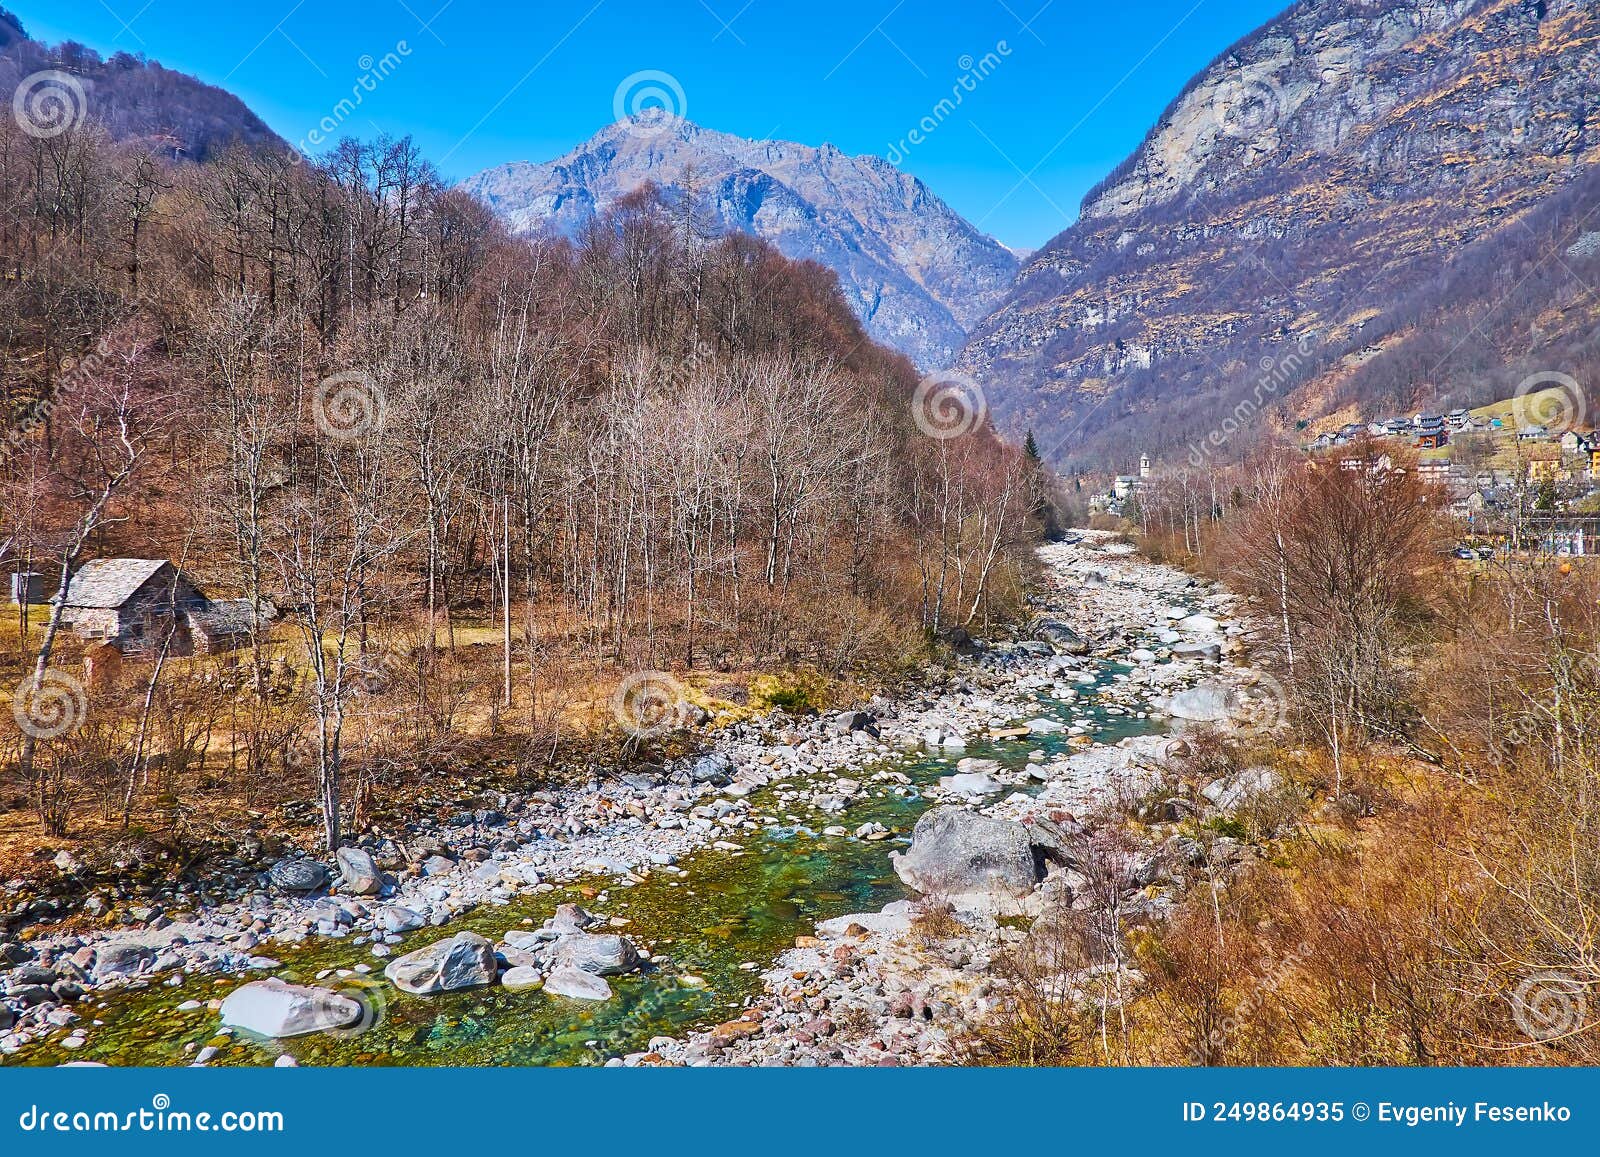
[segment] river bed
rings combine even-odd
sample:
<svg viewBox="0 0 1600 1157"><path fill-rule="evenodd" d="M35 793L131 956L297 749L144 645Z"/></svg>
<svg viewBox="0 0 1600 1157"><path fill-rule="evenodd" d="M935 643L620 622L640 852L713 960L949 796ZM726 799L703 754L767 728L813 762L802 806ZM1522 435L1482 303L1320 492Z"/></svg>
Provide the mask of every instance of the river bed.
<svg viewBox="0 0 1600 1157"><path fill-rule="evenodd" d="M509 931L537 926L563 902L579 902L651 953L643 973L612 978L613 998L593 1003L493 987L429 996L402 994L382 978L382 962L349 940L317 938L271 948L279 977L356 994L370 1010L359 1031L262 1041L221 1028L216 1004L246 978L231 973L160 977L88 996L76 1007L86 1031L71 1050L60 1036L32 1043L4 1060L11 1064L98 1063L120 1065L236 1064L375 1065L595 1065L649 1049L652 1038L683 1035L728 1020L762 993L762 973L820 922L851 913L874 911L906 894L888 859L891 849L905 846L918 816L930 805L929 790L963 758L998 761L1012 792L1036 792L1023 771L1030 765L1064 758L1086 742L1065 730L1001 740L971 738L964 749L906 746L868 766L906 777L861 775L865 790L842 818L774 795L796 785L780 780L749 798L753 813L768 816L767 826L740 833L739 848L704 846L678 860L675 872L647 872L637 884L599 876L564 884L553 891L477 908L451 921L447 931L474 930L496 941ZM1084 677L1073 698L1056 698L1059 685L1044 684L1022 698L1016 720L1049 719L1088 730L1098 745L1159 731L1165 724L1143 714L1144 698L1126 694L1130 665L1104 656L1072 660ZM426 945L446 932L430 927L406 935L396 954ZM848 834L873 823L889 833L874 840ZM1099 694L1110 687L1119 691L1107 703Z"/></svg>

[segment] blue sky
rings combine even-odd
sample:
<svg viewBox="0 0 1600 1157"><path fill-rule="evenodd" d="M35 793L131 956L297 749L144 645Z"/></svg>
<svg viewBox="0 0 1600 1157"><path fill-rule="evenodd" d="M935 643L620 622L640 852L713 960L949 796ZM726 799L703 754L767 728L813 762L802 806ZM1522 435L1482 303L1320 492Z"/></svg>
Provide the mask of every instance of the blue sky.
<svg viewBox="0 0 1600 1157"><path fill-rule="evenodd" d="M669 75L637 79L629 92L662 92L697 124L753 138L775 137L888 156L985 230L1013 247L1037 247L1071 223L1083 193L1129 152L1186 80L1235 40L1285 7L1288 0L969 0L936 4L930 0L548 0L515 5L484 0L232 0L1 0L39 40L76 39L106 54L123 48L234 91L286 139L298 144L389 54L394 62L340 127L348 135L412 134L447 177L460 178L507 160L546 160L563 153L613 119L620 84L639 73ZM927 117L935 126L917 143L909 135ZM959 107L936 107L959 89Z"/></svg>

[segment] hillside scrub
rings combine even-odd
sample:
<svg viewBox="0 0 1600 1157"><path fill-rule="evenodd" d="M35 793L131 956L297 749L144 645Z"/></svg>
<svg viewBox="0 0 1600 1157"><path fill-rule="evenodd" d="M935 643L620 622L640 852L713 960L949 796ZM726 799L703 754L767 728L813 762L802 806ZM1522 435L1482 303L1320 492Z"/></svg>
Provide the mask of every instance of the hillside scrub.
<svg viewBox="0 0 1600 1157"><path fill-rule="evenodd" d="M1114 931L1140 980L1126 1000L1083 985L1073 1001L1061 1001L1062 970L1009 962L1025 993L975 1034L975 1058L992 1063L1400 1065L1593 1064L1600 1059L1600 962L1594 943L1600 863L1600 574L1580 560L1562 566L1511 556L1486 569L1439 566L1439 502L1410 472L1313 469L1296 457L1263 458L1216 482L1229 499L1188 529L1188 553L1177 517L1168 525L1161 496L1195 489L1189 479L1147 492L1142 513L1160 532L1145 542L1219 574L1251 597L1261 636L1251 640L1252 659L1284 685L1287 728L1255 739L1197 732L1176 769L1194 789L1249 767L1273 767L1291 788L1274 799L1273 814L1185 828L1202 852L1217 834L1244 840L1252 854L1218 874L1203 855L1169 920L1120 924ZM1077 978L1109 959L1105 928L1094 934L1074 911L1051 949ZM1143 813L1131 804L1095 822L1102 828L1137 836Z"/></svg>

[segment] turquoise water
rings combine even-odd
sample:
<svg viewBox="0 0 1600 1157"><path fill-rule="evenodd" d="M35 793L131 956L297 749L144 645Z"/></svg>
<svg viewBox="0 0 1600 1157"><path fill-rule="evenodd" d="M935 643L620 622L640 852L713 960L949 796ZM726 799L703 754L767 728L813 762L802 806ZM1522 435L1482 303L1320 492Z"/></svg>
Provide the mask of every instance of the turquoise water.
<svg viewBox="0 0 1600 1157"><path fill-rule="evenodd" d="M450 925L493 937L543 921L564 900L576 900L599 914L631 921L622 932L652 951L654 964L642 975L611 978L614 999L596 1004L492 988L428 997L403 995L384 982L368 949L338 939L270 949L285 966L278 975L313 983L321 970L374 964L373 976L319 982L362 987L382 1018L360 1035L257 1042L218 1036L219 1016L207 1007L180 1013L177 1004L220 998L241 982L237 976L191 978L180 986L107 993L105 1008L79 1005L83 1018L103 1020L76 1053L47 1042L11 1057L7 1063L54 1064L68 1059L126 1065L177 1065L194 1059L186 1045L218 1047L213 1064L268 1065L285 1052L302 1064L499 1065L595 1064L627 1052L644 1050L653 1035L678 1035L730 1019L760 988L759 972L822 919L878 908L904 894L887 854L904 843L927 802L919 794L897 795L865 774L852 773L865 782L869 798L857 801L843 816L815 816L781 804L779 814L800 816L805 826L736 833L744 853L705 850L680 861L689 874L679 880L658 873L630 888L605 879L469 914ZM1065 733L997 742L979 741L947 758L919 751L893 756L874 767L903 771L917 786L932 783L963 756L992 759L1020 771L1036 749L1052 755L1071 749ZM1092 738L1105 743L1157 729L1153 723L1043 696L1023 718L1041 716L1102 725ZM853 830L874 820L895 834L874 842L819 834L830 823ZM411 934L397 952L411 951L445 934L432 928ZM1099 664L1102 683L1125 667ZM768 810L759 792L750 800L757 815Z"/></svg>

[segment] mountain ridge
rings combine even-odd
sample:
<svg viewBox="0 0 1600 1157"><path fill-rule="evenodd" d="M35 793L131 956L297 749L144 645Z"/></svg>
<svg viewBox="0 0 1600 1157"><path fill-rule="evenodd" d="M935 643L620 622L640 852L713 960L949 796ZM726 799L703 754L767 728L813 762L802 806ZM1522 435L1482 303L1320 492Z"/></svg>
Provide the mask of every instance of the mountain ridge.
<svg viewBox="0 0 1600 1157"><path fill-rule="evenodd" d="M1058 462L1123 464L1143 448L1171 453L1207 440L1221 416L1251 398L1249 437L1292 434L1297 425L1342 406L1421 407L1450 396L1459 404L1513 381L1520 358L1549 369L1588 365L1592 311L1562 312L1590 278L1584 258L1561 258L1576 280L1521 282L1514 314L1493 308L1513 287L1454 276L1453 268L1513 268L1557 250L1557 218L1580 226L1592 201L1588 180L1600 153L1600 14L1573 0L1302 0L1224 52L1185 86L1135 151L1085 197L1081 217L1024 265L1006 302L974 331L956 364L981 382L1003 429L1035 428ZM1535 212L1567 191L1560 208L1535 220ZM1236 453L1250 440L1229 436Z"/></svg>
<svg viewBox="0 0 1600 1157"><path fill-rule="evenodd" d="M76 41L51 46L31 38L15 15L0 7L0 90L25 96L20 87L39 73L63 71L75 80L79 91L64 93L67 103L57 112L69 115L86 113L96 118L115 141L143 140L175 154L202 161L237 140L250 147L286 148L286 143L234 93L128 52L117 52L106 58ZM86 107L72 110L70 102L80 102Z"/></svg>
<svg viewBox="0 0 1600 1157"><path fill-rule="evenodd" d="M670 202L690 202L689 210L703 212L718 231L743 231L769 241L788 257L816 260L838 274L841 288L872 337L907 354L924 370L944 368L965 339L967 331L1001 302L1020 263L1014 253L967 222L920 181L879 156L850 156L831 144L812 146L786 141L753 141L669 116L644 114L610 124L567 153L549 162L515 161L485 170L461 184L497 211L515 231L574 235L599 213L649 182L662 189Z"/></svg>

